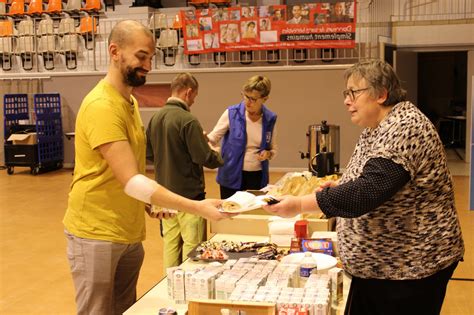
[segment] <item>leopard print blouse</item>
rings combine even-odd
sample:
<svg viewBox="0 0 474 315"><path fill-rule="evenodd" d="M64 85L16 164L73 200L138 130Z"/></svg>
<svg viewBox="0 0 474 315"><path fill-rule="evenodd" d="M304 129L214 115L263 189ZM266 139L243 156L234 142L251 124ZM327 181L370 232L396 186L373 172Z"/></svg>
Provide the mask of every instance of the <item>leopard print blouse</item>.
<svg viewBox="0 0 474 315"><path fill-rule="evenodd" d="M442 143L432 123L411 102L403 102L394 106L389 113L376 129L366 128L362 133L340 183L348 182L355 179L360 175L365 164L369 159L380 157L389 159L403 166L410 174L410 181L390 199L372 211L357 218L347 219L337 218L337 229L340 254L345 270L356 277L367 278L400 280L425 278L462 259L464 251L462 236L454 201L453 185Z"/></svg>

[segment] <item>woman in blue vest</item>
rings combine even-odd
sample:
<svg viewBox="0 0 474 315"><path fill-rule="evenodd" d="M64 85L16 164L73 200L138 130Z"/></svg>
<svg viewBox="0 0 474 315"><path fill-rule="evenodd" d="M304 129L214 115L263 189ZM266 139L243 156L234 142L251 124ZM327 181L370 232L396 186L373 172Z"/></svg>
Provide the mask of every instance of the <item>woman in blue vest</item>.
<svg viewBox="0 0 474 315"><path fill-rule="evenodd" d="M216 146L222 138L221 149L221 154L224 161L224 166L218 169L217 181L220 185L221 199L228 198L236 192L251 189L259 189L264 187L268 184L269 176L269 162L275 155L277 150L275 132L275 126L277 115L268 109L263 103L268 100L271 88L271 81L263 76L257 75L250 78L243 87L242 95L243 99L240 103L227 108L208 137L211 144Z"/></svg>

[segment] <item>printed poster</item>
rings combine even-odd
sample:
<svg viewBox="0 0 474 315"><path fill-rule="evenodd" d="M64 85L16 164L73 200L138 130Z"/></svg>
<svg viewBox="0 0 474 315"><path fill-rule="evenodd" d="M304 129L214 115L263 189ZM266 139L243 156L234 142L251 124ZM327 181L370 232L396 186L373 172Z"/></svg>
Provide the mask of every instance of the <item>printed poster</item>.
<svg viewBox="0 0 474 315"><path fill-rule="evenodd" d="M355 48L356 7L355 1L346 1L342 2L324 2L289 5L250 6L181 11L181 16L183 23L183 30L185 54L192 54L247 50L264 50L306 48Z"/></svg>

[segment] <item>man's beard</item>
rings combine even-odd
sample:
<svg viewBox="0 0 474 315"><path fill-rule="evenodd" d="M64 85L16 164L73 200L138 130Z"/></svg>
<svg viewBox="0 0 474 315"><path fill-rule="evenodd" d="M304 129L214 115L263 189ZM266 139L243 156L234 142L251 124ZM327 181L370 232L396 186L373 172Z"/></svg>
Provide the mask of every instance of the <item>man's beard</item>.
<svg viewBox="0 0 474 315"><path fill-rule="evenodd" d="M146 83L146 76L140 76L138 75L138 71L145 71L144 69L140 68L135 68L133 69L129 67L127 67L126 72L124 76L124 82L128 85L134 87L140 86Z"/></svg>

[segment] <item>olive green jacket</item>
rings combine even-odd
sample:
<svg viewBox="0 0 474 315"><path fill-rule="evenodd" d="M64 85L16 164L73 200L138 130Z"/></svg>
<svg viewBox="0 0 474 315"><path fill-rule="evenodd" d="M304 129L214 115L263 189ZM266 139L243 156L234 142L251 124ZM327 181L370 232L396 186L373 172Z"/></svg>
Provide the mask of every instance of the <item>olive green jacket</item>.
<svg viewBox="0 0 474 315"><path fill-rule="evenodd" d="M196 117L190 113L188 106L174 98L170 98L164 107L154 114L149 123L147 130L147 159L154 163L156 181L168 189L182 196L193 199L205 193L205 187L203 167L216 168L224 165L219 153L210 148L201 126Z"/></svg>

